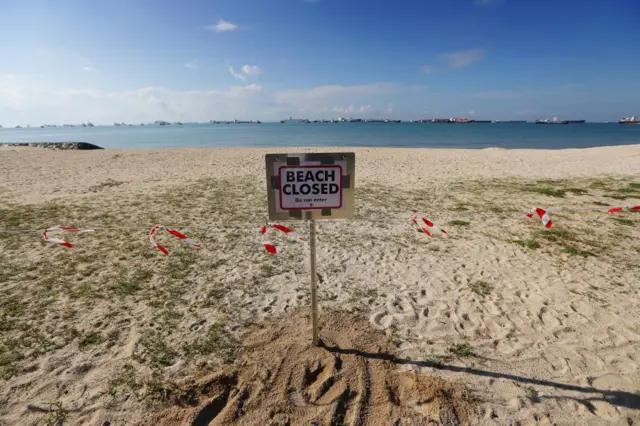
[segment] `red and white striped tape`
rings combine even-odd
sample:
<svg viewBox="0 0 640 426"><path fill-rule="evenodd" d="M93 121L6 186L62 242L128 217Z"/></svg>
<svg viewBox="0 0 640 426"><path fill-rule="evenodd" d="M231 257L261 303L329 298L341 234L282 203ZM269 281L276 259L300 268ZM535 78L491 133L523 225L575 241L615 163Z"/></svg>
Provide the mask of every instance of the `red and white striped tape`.
<svg viewBox="0 0 640 426"><path fill-rule="evenodd" d="M188 238L183 234L175 230L165 226L161 225L157 225L149 232L149 239L151 246L158 249L162 252L167 256L169 255L168 250L163 246L159 244L155 241L155 236L158 230L164 230L170 234L174 235L188 245L195 248L199 248L202 246L200 244Z"/></svg>
<svg viewBox="0 0 640 426"><path fill-rule="evenodd" d="M547 211L543 209L539 208L533 208L532 210L527 213L526 212L526 217L533 218L533 216L537 214L541 221L544 227L548 229L552 227L553 224Z"/></svg>
<svg viewBox="0 0 640 426"><path fill-rule="evenodd" d="M47 232L59 231L78 232L95 232L95 229L76 228L63 226L54 226L45 229L42 233L44 240L52 244L64 246L68 248L72 248L73 246L72 244L66 241L56 238L47 236Z"/></svg>
<svg viewBox="0 0 640 426"><path fill-rule="evenodd" d="M422 224L418 223L417 216L413 216L412 222L423 232L427 235L433 237L434 235L438 235L447 234L446 230L435 224L426 218L423 217L421 218Z"/></svg>
<svg viewBox="0 0 640 426"><path fill-rule="evenodd" d="M640 211L640 206L625 206L621 207L618 207L610 208L608 211L609 214L618 213L616 212L625 211Z"/></svg>
<svg viewBox="0 0 640 426"><path fill-rule="evenodd" d="M297 233L293 232L290 228L279 224L265 224L261 229L261 242L266 250L271 254L276 254L277 250L273 242L269 237L267 233L269 226L284 233L289 239L302 241L305 239Z"/></svg>

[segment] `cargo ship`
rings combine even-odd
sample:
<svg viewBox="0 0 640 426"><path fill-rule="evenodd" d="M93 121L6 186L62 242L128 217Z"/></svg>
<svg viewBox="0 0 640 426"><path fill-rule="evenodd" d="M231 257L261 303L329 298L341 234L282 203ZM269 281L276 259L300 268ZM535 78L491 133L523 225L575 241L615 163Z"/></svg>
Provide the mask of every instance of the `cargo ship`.
<svg viewBox="0 0 640 426"><path fill-rule="evenodd" d="M536 120L535 124L582 124L586 122L586 120L558 120L557 116L552 118L554 119L550 120L546 118L543 120Z"/></svg>
<svg viewBox="0 0 640 426"><path fill-rule="evenodd" d="M630 117L626 117L619 121L617 122L620 124L640 124L640 120L636 119L635 115Z"/></svg>
<svg viewBox="0 0 640 426"><path fill-rule="evenodd" d="M569 124L568 121L564 120L559 120L557 119L559 118L555 117L551 120L550 120L547 118L540 120L536 120L535 124Z"/></svg>
<svg viewBox="0 0 640 426"><path fill-rule="evenodd" d="M280 123L310 123L310 120L308 119L295 119L291 117L288 118L290 119L281 120Z"/></svg>

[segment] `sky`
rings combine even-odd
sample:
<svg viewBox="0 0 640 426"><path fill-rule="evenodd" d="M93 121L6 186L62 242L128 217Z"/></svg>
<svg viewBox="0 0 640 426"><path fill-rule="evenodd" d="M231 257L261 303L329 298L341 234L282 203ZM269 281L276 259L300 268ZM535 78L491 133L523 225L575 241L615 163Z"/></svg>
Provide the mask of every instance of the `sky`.
<svg viewBox="0 0 640 426"><path fill-rule="evenodd" d="M412 119L455 116L482 119L518 120L554 117L608 122L629 115L640 115L640 1L636 0L327 0L113 0L93 3L82 0L3 0L0 9L0 126L94 122L108 125L114 122L198 121L238 119L279 120L290 116L307 119L349 117Z"/></svg>

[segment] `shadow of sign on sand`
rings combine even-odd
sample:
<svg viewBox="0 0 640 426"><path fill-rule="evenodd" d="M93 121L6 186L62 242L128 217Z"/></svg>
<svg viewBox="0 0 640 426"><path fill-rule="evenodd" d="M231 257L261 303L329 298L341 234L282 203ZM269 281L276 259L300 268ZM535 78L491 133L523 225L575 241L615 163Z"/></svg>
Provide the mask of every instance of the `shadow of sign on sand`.
<svg viewBox="0 0 640 426"><path fill-rule="evenodd" d="M495 378L513 380L517 382L542 386L547 386L562 390L574 391L584 393L596 394L595 396L587 397L578 401L584 403L590 401L601 400L614 405L634 409L640 409L640 394L631 393L622 391L598 389L593 387L585 387L546 380L530 378L506 373L496 372L474 368L449 365L435 361L425 360L413 360L404 358L400 358L392 354L386 353L374 353L366 352L356 349L341 348L336 346L329 346L323 343L323 345L329 352L339 354L349 354L368 359L382 359L398 365L412 365L420 367L428 367L436 369Z"/></svg>

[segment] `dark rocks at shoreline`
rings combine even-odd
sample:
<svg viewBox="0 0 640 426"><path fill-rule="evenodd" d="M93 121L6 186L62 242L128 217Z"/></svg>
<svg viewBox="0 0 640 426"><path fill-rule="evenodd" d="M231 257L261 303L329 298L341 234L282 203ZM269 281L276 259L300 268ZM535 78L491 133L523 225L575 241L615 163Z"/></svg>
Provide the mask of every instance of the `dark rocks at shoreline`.
<svg viewBox="0 0 640 426"><path fill-rule="evenodd" d="M34 143L0 143L0 147L37 147L56 150L90 150L105 149L103 148L89 143L83 142L42 142L38 143L32 142Z"/></svg>

